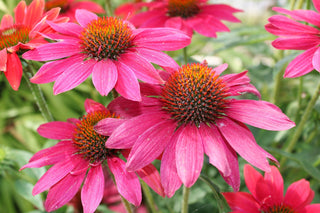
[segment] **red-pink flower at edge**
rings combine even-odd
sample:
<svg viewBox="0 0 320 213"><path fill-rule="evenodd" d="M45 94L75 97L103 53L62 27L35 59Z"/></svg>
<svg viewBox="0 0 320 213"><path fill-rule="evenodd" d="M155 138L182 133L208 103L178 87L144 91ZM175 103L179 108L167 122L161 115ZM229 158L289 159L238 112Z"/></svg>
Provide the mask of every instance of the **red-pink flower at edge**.
<svg viewBox="0 0 320 213"><path fill-rule="evenodd" d="M186 32L191 38L194 31L202 35L209 37L217 37L216 32L228 32L229 28L221 20L232 22L240 22L240 20L233 15L233 13L242 11L224 4L207 4L207 0L163 0L161 1L157 1L152 4L145 6L150 7L148 11L140 13L132 17L130 20L136 27L170 27L182 30Z"/></svg>
<svg viewBox="0 0 320 213"><path fill-rule="evenodd" d="M118 16L122 18L129 18L134 15L140 12L145 7L150 7L156 2L162 0L155 0L150 2L150 1L145 2L141 0L135 0L132 2L128 2L123 4L116 8L114 12L116 16Z"/></svg>
<svg viewBox="0 0 320 213"><path fill-rule="evenodd" d="M314 191L310 187L308 180L302 179L291 184L284 195L284 188L283 179L279 171L275 166L271 166L271 171L265 173L264 177L250 165L244 165L244 176L247 187L251 193L245 192L224 192L223 194L227 201L233 213L306 213L313 213L320 212L320 204L311 204L314 197Z"/></svg>
<svg viewBox="0 0 320 213"><path fill-rule="evenodd" d="M14 18L10 15L4 15L1 20L0 31L0 71L4 73L9 83L14 90L18 90L21 80L23 70L19 55L24 52L48 42L39 33L50 33L54 31L46 24L46 20L58 23L66 22L69 20L65 18L57 19L60 8L54 8L44 14L44 0L33 0L29 6L27 6L25 1L20 1L16 8L14 10Z"/></svg>
<svg viewBox="0 0 320 213"><path fill-rule="evenodd" d="M289 49L290 50L304 50L304 52L296 57L296 58L289 63L285 71L284 77L291 78L298 77L306 74L315 69L320 73L320 36L319 38L320 30L319 31L320 23L320 0L312 0L317 11L307 10L302 10L302 9L290 11L283 8L276 7L272 10L291 16L291 18L281 15L275 15L269 18L269 22L265 27L267 31L279 37L272 42L272 44L275 48L283 50Z"/></svg>
<svg viewBox="0 0 320 213"><path fill-rule="evenodd" d="M96 13L100 14L105 13L104 9L98 4L92 1L71 0L70 0L47 0L45 6L46 10L50 10L52 8L56 7L60 7L61 9L60 13L60 17L68 17L72 23L76 21L75 16L75 11L78 9L85 9L94 13Z"/></svg>
<svg viewBox="0 0 320 213"><path fill-rule="evenodd" d="M50 22L50 26L56 30L62 35L47 35L52 39L57 40L58 42L47 44L23 54L23 58L38 61L56 60L44 64L31 80L34 83L46 83L55 81L53 89L55 95L72 89L81 83L92 74L92 80L95 87L101 95L107 95L114 88L119 94L128 99L140 101L141 99L139 84L137 79L150 83L158 84L163 82L158 72L153 66L151 62L165 67L169 67L173 69L178 67L177 62L161 51L168 50L176 50L184 47L190 44L191 39L181 31L170 28L161 28L135 29L133 25L126 21L112 17L99 17L95 14L85 10L76 10L76 18L80 25L73 23L55 24Z"/></svg>
<svg viewBox="0 0 320 213"><path fill-rule="evenodd" d="M209 162L219 170L226 182L232 186L234 190L238 190L240 182L237 153L253 165L265 171L270 171L268 158L277 163L273 156L258 146L250 130L244 123L260 128L270 130L287 130L295 125L279 108L269 102L258 100L241 100L230 98L248 92L261 96L254 86L250 84L250 80L246 75L247 71L237 74L220 75L227 67L227 63L213 69L204 64L190 64L184 66L165 77L166 81L164 85L141 84L142 102L133 102L120 97L111 102L108 107L112 111L117 113L128 120L114 130L105 145L110 148L132 148L127 163L127 171L134 171L144 167L162 154L160 174L162 183L167 196L171 197L183 182L187 187L191 187L199 177L203 165L204 153L209 157ZM101 134L105 134L103 127L113 124L114 120L106 118L99 122L94 128Z"/></svg>
<svg viewBox="0 0 320 213"><path fill-rule="evenodd" d="M60 140L61 141L52 147L39 151L30 159L29 163L20 169L48 166L46 165L53 165L39 180L35 185L32 192L33 196L49 189L44 208L48 211L54 211L70 201L76 194L79 190L82 184L81 195L81 199L84 211L86 213L94 212L103 198L105 179L103 171L104 166L108 166L111 172L114 176L118 191L123 197L136 206L140 205L141 201L141 187L137 174L153 189L159 194L163 196L163 189L160 183L160 175L154 166L150 164L135 172L128 172L125 168L125 161L118 156L122 153L125 157L127 150L118 150L105 148L105 142L109 136L104 136L97 133L93 130L93 126L99 121L107 117L116 120L117 125L122 123L121 119L116 118L114 114L112 114L101 104L87 98L85 102L86 115L79 119L72 118L64 122L56 121L43 124L38 128L38 132L41 136L52 139ZM116 126L106 126L106 131L112 131Z"/></svg>

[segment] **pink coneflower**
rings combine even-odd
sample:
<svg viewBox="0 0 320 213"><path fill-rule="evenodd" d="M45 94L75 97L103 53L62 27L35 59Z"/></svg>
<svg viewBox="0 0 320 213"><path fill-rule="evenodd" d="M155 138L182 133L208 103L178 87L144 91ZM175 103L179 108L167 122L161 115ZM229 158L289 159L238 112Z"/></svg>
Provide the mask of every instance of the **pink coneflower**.
<svg viewBox="0 0 320 213"><path fill-rule="evenodd" d="M250 165L245 165L244 170L244 175L246 184L251 194L247 192L227 192L223 193L233 213L313 213L320 212L320 204L310 204L314 197L314 193L309 186L309 182L303 179L293 183L289 186L284 197L283 194L284 187L283 183L283 179L279 171L275 166L271 166L271 172L265 173L264 177Z"/></svg>
<svg viewBox="0 0 320 213"><path fill-rule="evenodd" d="M152 5L157 3L155 2L159 2L163 0L145 1L139 0L135 0L132 2L128 2L121 5L117 8L115 10L115 15L116 15L123 18L129 18L134 15L140 12L145 7L150 7L154 6Z"/></svg>
<svg viewBox="0 0 320 213"><path fill-rule="evenodd" d="M104 136L97 133L93 130L93 126L99 121L105 118L111 118L115 120L119 120L112 114L101 104L88 99L85 102L86 115L79 119L72 118L65 122L56 121L47 123L42 125L38 128L38 133L44 137L61 141L54 146L37 152L22 169L28 168L41 167L54 164L40 179L35 185L32 193L35 195L49 189L47 198L45 202L45 209L48 211L56 210L71 200L76 194L83 183L81 191L81 199L83 207L85 213L94 212L100 203L104 193L104 186L105 182L103 168L107 165L114 176L118 191L124 197L130 202L137 206L141 203L141 189L139 180L137 174L152 188L161 195L164 193L160 184L160 176L155 167L150 164L135 173L125 171L125 163L119 156L121 152L126 156L125 151L105 148L105 142L109 136ZM107 126L106 128L111 131L117 126Z"/></svg>
<svg viewBox="0 0 320 213"><path fill-rule="evenodd" d="M176 50L185 47L191 42L189 37L179 30L168 28L146 29L136 29L128 22L112 17L99 17L95 14L85 10L76 10L76 18L80 25L74 23L56 24L50 23L51 26L62 34L57 36L51 34L49 37L59 41L45 45L24 54L23 57L27 59L42 61L60 59L55 61L49 62L42 66L36 74L30 81L34 83L46 83L55 81L53 89L55 94L62 93L75 87L81 83L92 74L92 80L95 87L102 95L107 95L113 87L125 98L138 101L141 99L139 84L137 78L145 82L152 83L161 83L163 82L158 73L150 62L157 64L161 66L176 68L178 66L174 60L161 51L166 50Z"/></svg>
<svg viewBox="0 0 320 213"><path fill-rule="evenodd" d="M18 90L21 81L22 73L22 66L19 55L28 50L32 49L45 43L47 43L41 35L40 33L50 33L54 31L44 22L48 20L55 22L65 22L69 19L57 19L60 8L55 8L44 14L44 0L33 0L29 6L27 6L25 1L20 1L16 8L14 10L15 17L14 18L10 15L4 15L2 18L0 28L0 69L5 75L9 83L14 90Z"/></svg>
<svg viewBox="0 0 320 213"><path fill-rule="evenodd" d="M50 9L55 7L59 7L61 8L60 15L62 17L69 17L71 22L75 22L76 21L75 16L75 11L78 9L85 9L94 13L105 13L104 9L98 4L94 2L90 1L66 0L47 0L45 6L46 10L50 10Z"/></svg>
<svg viewBox="0 0 320 213"><path fill-rule="evenodd" d="M225 32L230 30L228 28L221 20L233 22L240 22L240 20L233 16L233 13L242 11L224 4L207 4L207 0L163 0L161 1L155 3L157 4L145 5L150 8L148 11L140 13L130 19L135 26L144 27L170 27L185 31L191 38L193 31L208 37L217 37L216 32Z"/></svg>
<svg viewBox="0 0 320 213"><path fill-rule="evenodd" d="M314 69L320 72L320 56L319 58L320 50L319 46L320 44L320 36L319 38L320 30L319 31L320 23L320 14L318 13L320 10L320 1L316 0L313 0L314 5L318 12L310 10L296 10L290 11L283 8L274 7L273 10L288 15L290 15L292 19L282 15L275 15L269 18L269 22L265 27L267 31L280 37L272 42L272 44L275 48L285 50L285 49L298 50L305 50L302 54L298 55L293 61L291 61L285 71L284 77L292 78L301 76L306 74L310 72ZM299 21L303 21L305 23L300 23Z"/></svg>
<svg viewBox="0 0 320 213"><path fill-rule="evenodd" d="M227 67L226 63L213 69L204 64L190 64L182 67L169 75L164 85L158 86L143 83L141 90L144 95L141 103L118 98L111 102L108 108L126 118L130 118L114 130L106 144L107 148L132 148L128 158L127 167L128 171L134 171L145 166L162 154L160 175L167 196L171 197L183 182L187 187L191 187L197 179L202 169L204 154L208 155L210 163L218 168L224 178L234 189L238 190L240 182L237 158L236 152L253 165L265 171L271 171L267 158L276 161L274 157L258 146L250 130L242 123L269 130L286 130L296 125L274 105L265 101L232 99L231 96L238 96L245 92L249 92L260 95L254 86L250 84L250 80L246 75L247 71L237 74L220 75ZM114 121L108 118L99 122L95 127L100 134L104 134L103 126L113 125Z"/></svg>

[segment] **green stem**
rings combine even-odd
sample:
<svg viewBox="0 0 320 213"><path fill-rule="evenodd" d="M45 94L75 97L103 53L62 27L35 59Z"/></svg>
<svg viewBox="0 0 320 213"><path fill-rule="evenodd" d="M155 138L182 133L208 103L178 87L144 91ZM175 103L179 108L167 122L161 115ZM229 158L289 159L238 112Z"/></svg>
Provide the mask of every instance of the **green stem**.
<svg viewBox="0 0 320 213"><path fill-rule="evenodd" d="M31 91L33 95L37 105L42 115L45 119L47 121L52 121L54 120L52 115L49 109L45 99L42 91L39 85L37 84L32 84L29 79L34 75L32 68L28 65L26 68L26 71L23 75L27 83L27 84Z"/></svg>
<svg viewBox="0 0 320 213"><path fill-rule="evenodd" d="M294 121L297 123L299 122L301 107L302 103L302 99L303 83L303 77L300 77L299 82L299 87L297 96L298 102L298 106L295 119Z"/></svg>
<svg viewBox="0 0 320 213"><path fill-rule="evenodd" d="M293 135L290 139L287 144L288 144L285 149L286 152L292 152L297 142L300 137L306 123L313 109L320 94L320 84L319 84L315 92L307 106L306 110L305 110L297 127ZM286 162L286 158L285 157L281 159L280 165L282 165Z"/></svg>
<svg viewBox="0 0 320 213"><path fill-rule="evenodd" d="M306 1L304 0L299 0L298 5L296 9L302 9L303 3Z"/></svg>
<svg viewBox="0 0 320 213"><path fill-rule="evenodd" d="M151 212L152 213L156 213L157 211L155 207L155 203L149 188L145 182L141 180L140 182L142 187L142 189L144 193L144 195L146 199L148 206Z"/></svg>
<svg viewBox="0 0 320 213"><path fill-rule="evenodd" d="M107 16L111 17L114 16L111 3L111 0L106 0L106 6L105 4L107 15Z"/></svg>
<svg viewBox="0 0 320 213"><path fill-rule="evenodd" d="M188 64L188 60L187 47L185 47L184 49L183 47L183 51L184 63L185 65Z"/></svg>
<svg viewBox="0 0 320 213"><path fill-rule="evenodd" d="M293 10L296 3L296 0L291 0L290 3L290 10Z"/></svg>
<svg viewBox="0 0 320 213"><path fill-rule="evenodd" d="M277 105L279 97L280 97L281 86L283 78L283 75L285 71L285 67L287 66L284 66L279 73L278 72L275 79L274 88L273 99L270 101L274 104Z"/></svg>
<svg viewBox="0 0 320 213"><path fill-rule="evenodd" d="M188 213L188 202L190 190L190 188L186 187L187 186L183 185L183 197L182 204L181 213Z"/></svg>

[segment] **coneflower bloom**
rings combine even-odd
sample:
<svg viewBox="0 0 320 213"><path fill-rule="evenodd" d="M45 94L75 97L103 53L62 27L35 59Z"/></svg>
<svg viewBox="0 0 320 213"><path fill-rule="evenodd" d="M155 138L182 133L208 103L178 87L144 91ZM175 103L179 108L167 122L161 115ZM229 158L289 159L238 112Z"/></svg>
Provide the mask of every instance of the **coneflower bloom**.
<svg viewBox="0 0 320 213"><path fill-rule="evenodd" d="M145 5L150 10L138 14L132 17L130 20L136 27L170 27L182 30L186 32L191 37L194 31L202 35L209 37L217 37L216 32L225 32L230 30L228 28L221 20L233 22L241 22L233 14L233 13L242 11L224 4L207 4L207 0L164 0L160 1L157 1L156 4Z"/></svg>
<svg viewBox="0 0 320 213"><path fill-rule="evenodd" d="M44 0L33 0L29 6L27 6L25 1L20 1L16 8L14 10L14 18L10 15L4 15L1 20L0 31L0 71L4 73L9 83L14 90L18 90L21 81L22 73L22 66L19 55L26 51L34 48L45 43L47 43L40 33L50 33L54 31L45 23L47 20L55 22L67 22L69 19L57 19L60 8L55 8L44 14Z"/></svg>
<svg viewBox="0 0 320 213"><path fill-rule="evenodd" d="M47 198L45 202L45 210L50 211L56 210L67 203L75 196L83 183L81 191L81 199L83 207L85 213L94 212L103 198L105 181L104 176L103 169L106 165L114 176L119 193L130 202L137 206L141 203L141 187L137 174L152 188L161 195L163 195L163 190L160 181L160 176L155 167L150 164L135 173L126 171L125 166L125 161L118 157L122 152L125 157L127 150L118 150L105 148L105 141L109 138L95 132L93 126L99 121L107 117L116 120L120 120L115 115L110 113L103 105L87 98L85 102L85 107L87 114L78 119L73 118L69 119L65 122L56 121L47 123L42 125L38 128L38 133L44 137L61 141L52 147L39 151L30 159L29 163L20 169L39 167L49 165L53 165L39 180L34 187L32 192L34 196L46 190L49 190ZM109 132L116 126L108 126Z"/></svg>
<svg viewBox="0 0 320 213"><path fill-rule="evenodd" d="M170 28L144 29L136 29L128 22L112 17L99 17L95 14L85 10L76 10L76 19L80 25L73 23L56 24L50 23L53 28L58 31L62 35L48 35L59 42L47 44L26 53L22 56L26 59L42 61L61 59L44 64L31 80L34 83L46 83L55 81L53 89L55 95L69 90L75 87L81 83L92 74L92 80L95 87L101 95L107 95L113 88L125 98L137 101L141 99L139 84L137 79L150 83L162 83L163 81L155 69L150 62L163 66L174 68L178 67L177 63L171 58L161 51L166 50L176 50L184 47L191 43L191 39L181 31Z"/></svg>
<svg viewBox="0 0 320 213"><path fill-rule="evenodd" d="M92 1L71 0L70 0L47 0L45 5L45 9L48 10L55 7L60 7L61 9L60 13L60 17L68 17L72 23L76 21L75 16L75 11L78 9L85 9L94 13L99 13L97 14L105 13L104 9L98 4Z"/></svg>
<svg viewBox="0 0 320 213"><path fill-rule="evenodd" d="M253 165L265 171L271 171L267 158L277 162L274 157L258 146L250 130L242 123L269 130L284 130L293 127L294 123L274 105L265 101L232 99L231 96L238 96L243 93L248 92L260 95L254 86L250 84L250 80L246 75L247 71L237 74L220 75L227 67L227 63L213 69L204 64L188 64L173 72L169 75L164 85L159 86L147 84L142 84L141 91L143 95L142 102L133 102L120 97L111 102L108 107L112 111L118 113L127 120L114 130L105 145L109 148L132 148L127 163L127 171L134 171L144 167L162 154L160 176L166 195L171 197L183 182L187 187L191 187L199 177L203 164L204 152L209 158L209 162L218 169L228 184L232 186L234 190L238 190L240 182L237 153ZM112 119L107 118L99 122L94 128L101 134L105 134L103 128L114 123Z"/></svg>
<svg viewBox="0 0 320 213"><path fill-rule="evenodd" d="M320 72L320 56L319 58L320 50L320 36L319 38L320 30L319 31L320 23L320 1L316 0L312 0L317 11L307 10L296 10L290 11L283 8L276 7L272 10L291 16L291 18L281 15L275 15L269 18L269 22L265 27L267 31L279 37L272 42L272 44L275 48L284 50L288 49L293 50L305 50L302 54L298 55L294 60L290 62L285 71L284 77L291 78L302 76L310 72L314 69Z"/></svg>
<svg viewBox="0 0 320 213"><path fill-rule="evenodd" d="M304 179L295 182L290 185L287 190L285 196L283 195L284 189L283 179L279 171L275 166L271 166L271 171L265 173L264 177L250 165L245 165L244 170L244 176L247 187L251 193L245 192L224 192L223 194L233 212L234 213L313 213L320 212L320 204L311 204L314 197L314 192L310 187L309 182Z"/></svg>

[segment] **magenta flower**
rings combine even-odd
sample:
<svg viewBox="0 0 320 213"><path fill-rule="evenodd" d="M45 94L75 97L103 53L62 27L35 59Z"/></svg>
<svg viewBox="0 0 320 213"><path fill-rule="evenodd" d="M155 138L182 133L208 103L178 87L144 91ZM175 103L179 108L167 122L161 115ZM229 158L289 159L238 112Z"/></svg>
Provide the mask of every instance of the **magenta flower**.
<svg viewBox="0 0 320 213"><path fill-rule="evenodd" d="M137 206L141 204L141 187L137 174L152 188L161 195L163 195L163 190L160 181L160 176L155 167L150 164L135 173L126 171L125 168L125 163L119 156L122 152L126 158L126 150L117 150L105 148L105 141L109 138L95 132L92 127L99 121L105 118L111 118L120 124L121 120L116 118L114 114L112 114L101 104L88 99L85 102L86 115L79 119L72 118L65 122L56 121L47 123L42 125L38 128L38 133L44 137L61 141L54 146L37 152L22 169L28 168L41 167L48 165L53 165L40 179L35 185L32 193L35 195L47 190L49 190L45 205L46 211L54 211L70 201L76 194L83 183L81 191L81 199L83 207L85 213L94 212L103 198L105 181L103 168L107 165L114 176L119 193L130 202ZM110 131L117 126L105 126Z"/></svg>
<svg viewBox="0 0 320 213"><path fill-rule="evenodd" d="M267 158L277 162L274 157L258 146L250 130L242 123L269 130L286 130L296 125L274 105L265 101L232 99L231 96L238 96L246 92L260 95L254 86L250 84L250 80L246 75L247 71L237 74L220 75L227 67L226 63L213 69L204 64L193 64L184 66L169 75L164 85L159 86L147 84L142 84L141 90L143 94L142 102L132 102L121 97L114 100L108 107L111 111L119 113L122 117L129 118L125 122L115 129L106 143L106 147L123 149L132 148L127 163L127 171L134 171L144 167L162 154L160 176L166 195L171 197L183 182L188 188L193 185L201 172L204 153L209 156L209 162L219 170L226 182L232 186L234 190L238 190L240 182L237 153L253 165L265 171L271 171ZM113 125L114 120L107 118L99 122L94 128L101 134L106 134L104 126Z"/></svg>
<svg viewBox="0 0 320 213"><path fill-rule="evenodd" d="M289 186L284 197L283 194L284 188L283 179L279 171L275 166L271 166L271 172L265 173L264 177L252 167L249 165L245 165L244 170L244 175L246 184L251 194L247 192L224 192L223 194L233 212L234 213L306 213L313 213L320 212L320 204L310 204L314 197L314 193L309 186L309 182L303 179L293 183Z"/></svg>
<svg viewBox="0 0 320 213"><path fill-rule="evenodd" d="M59 7L61 8L60 17L68 17L72 23L76 21L75 17L75 13L77 9L85 9L92 12L97 13L105 13L104 9L98 4L92 1L64 0L47 0L45 6L46 10L50 10L50 9L55 7Z"/></svg>
<svg viewBox="0 0 320 213"><path fill-rule="evenodd" d="M10 15L4 15L1 20L0 31L0 71L4 73L9 83L14 90L18 90L21 80L23 70L19 55L23 52L34 48L48 42L43 37L40 33L51 33L54 31L44 22L47 20L58 23L67 22L69 19L57 19L60 8L54 8L46 13L44 13L44 0L33 0L29 6L27 6L25 1L20 1L16 8L14 10L14 18Z"/></svg>
<svg viewBox="0 0 320 213"><path fill-rule="evenodd" d="M61 33L61 35L47 35L52 39L56 40L59 42L47 44L26 53L22 56L26 59L41 61L61 59L44 64L31 80L34 83L46 83L55 81L53 89L55 95L69 90L75 87L81 83L92 74L92 80L95 87L101 95L107 95L113 87L124 97L133 100L139 101L141 98L138 79L150 83L162 83L163 81L155 69L150 62L166 67L176 68L178 66L174 60L161 51L166 50L176 50L185 47L191 42L190 38L180 31L170 28L144 29L136 29L128 22L112 17L99 17L95 14L85 10L76 10L76 18L80 25L73 23L56 24L49 22L54 29Z"/></svg>
<svg viewBox="0 0 320 213"><path fill-rule="evenodd" d="M140 11L141 11L143 7L147 6L150 3L148 2L144 2L141 0L135 0L132 2L128 2L121 5L117 8L116 8L114 12L115 14L116 15L123 18L128 18L134 15Z"/></svg>
<svg viewBox="0 0 320 213"><path fill-rule="evenodd" d="M273 10L291 16L291 19L285 16L281 15L275 15L269 18L270 23L265 26L266 30L271 33L280 37L272 42L272 44L275 48L285 50L285 49L296 50L305 50L302 54L298 55L293 61L291 61L285 71L284 77L291 78L298 77L306 74L310 72L314 69L320 72L320 56L319 58L320 50L319 46L320 44L320 36L319 38L320 30L319 31L320 23L320 13L319 15L320 7L320 1L316 0L313 0L314 5L318 12L310 10L296 10L290 11L283 8L274 7ZM300 23L299 21L303 21L305 23Z"/></svg>
<svg viewBox="0 0 320 213"><path fill-rule="evenodd" d="M136 27L170 27L182 30L192 37L193 31L195 31L200 34L209 37L217 37L216 32L229 32L228 27L220 20L224 20L232 22L240 22L240 20L233 16L233 13L242 11L224 4L207 4L207 0L164 0L155 2L154 4L146 5L149 9L148 11L140 13L132 17L130 20Z"/></svg>

